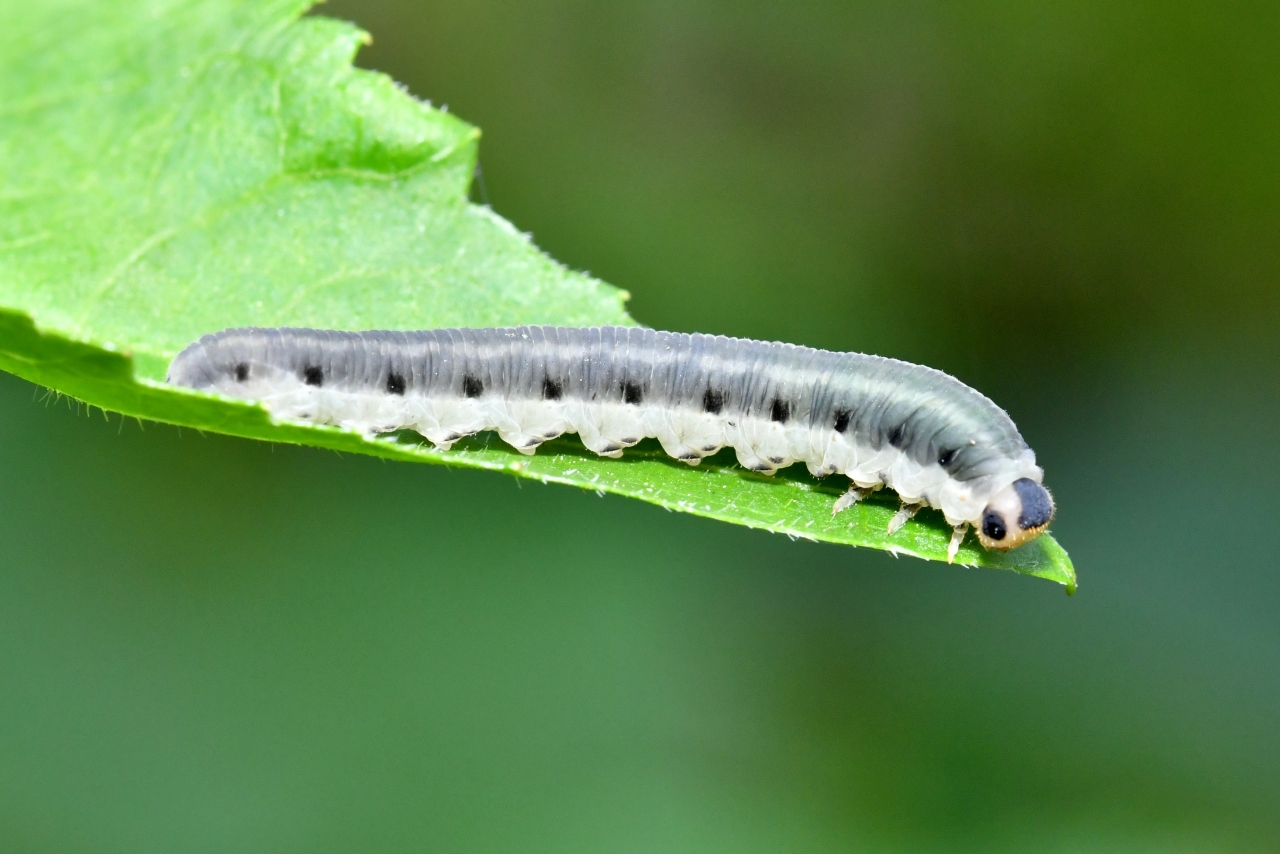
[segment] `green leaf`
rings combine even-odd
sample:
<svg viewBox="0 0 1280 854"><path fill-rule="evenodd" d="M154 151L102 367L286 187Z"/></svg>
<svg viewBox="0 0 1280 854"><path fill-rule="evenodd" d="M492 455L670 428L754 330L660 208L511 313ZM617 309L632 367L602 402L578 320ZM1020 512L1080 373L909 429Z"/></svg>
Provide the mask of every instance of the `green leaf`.
<svg viewBox="0 0 1280 854"><path fill-rule="evenodd" d="M401 329L534 323L574 325L628 324L623 292L555 263L501 217L466 200L477 154L478 129L410 97L385 76L352 69L351 59L366 36L350 25L318 17L300 18L307 0L168 2L3 2L0 13L0 367L99 407L138 417L259 439L313 445L398 459L470 466L636 497L665 507L797 536L943 560L950 529L930 510L892 537L883 534L893 505L872 499L832 520L829 509L841 485L815 481L796 466L773 479L740 470L727 452L692 469L643 444L621 462L597 458L570 439L551 443L530 459L483 435L442 453L404 434L372 441L331 428L275 423L256 407L183 392L162 384L168 362L183 346L206 332L242 325ZM969 540L959 561L1038 575L1074 587L1074 570L1062 549L1048 536L1008 554L988 553Z"/></svg>

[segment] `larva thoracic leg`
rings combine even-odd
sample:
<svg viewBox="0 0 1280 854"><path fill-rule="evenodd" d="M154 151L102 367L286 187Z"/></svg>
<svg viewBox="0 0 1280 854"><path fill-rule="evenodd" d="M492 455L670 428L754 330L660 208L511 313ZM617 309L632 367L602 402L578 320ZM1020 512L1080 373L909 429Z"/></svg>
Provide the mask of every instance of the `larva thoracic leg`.
<svg viewBox="0 0 1280 854"><path fill-rule="evenodd" d="M888 524L886 534L891 535L896 533L924 506L920 503L908 503L904 500L899 509L891 519Z"/></svg>
<svg viewBox="0 0 1280 854"><path fill-rule="evenodd" d="M875 491L873 488L862 488L850 483L848 490L836 500L832 508L832 517L853 506L868 495Z"/></svg>
<svg viewBox="0 0 1280 854"><path fill-rule="evenodd" d="M947 553L947 563L953 563L968 531L969 527L969 523L965 522L954 526L951 538L949 542Z"/></svg>
<svg viewBox="0 0 1280 854"><path fill-rule="evenodd" d="M952 556L964 537L962 527L972 524L983 547L1005 549L1026 542L1045 530L1055 512L1034 455L1006 414L983 395L940 371L877 356L829 352L791 345L625 327L572 328L528 326L496 329L445 329L408 332L355 332L297 329L232 329L203 337L174 358L167 378L173 384L258 402L278 419L333 424L368 435L408 428L445 450L464 436L491 429L523 454L566 432L576 432L588 450L614 458L646 437L657 439L666 453L691 465L729 446L742 466L766 474L801 461L817 477L843 473L853 485L832 507L835 513L882 485L896 490L904 504L889 528L895 532L921 506L937 507L954 528Z"/></svg>

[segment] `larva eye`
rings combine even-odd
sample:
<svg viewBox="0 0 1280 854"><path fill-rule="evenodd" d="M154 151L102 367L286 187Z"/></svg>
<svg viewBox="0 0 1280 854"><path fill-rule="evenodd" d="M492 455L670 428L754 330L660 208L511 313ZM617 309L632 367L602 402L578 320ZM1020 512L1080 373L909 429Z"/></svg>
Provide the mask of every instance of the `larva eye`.
<svg viewBox="0 0 1280 854"><path fill-rule="evenodd" d="M1007 534L1007 530L1003 520L995 511L988 511L984 516L982 526L983 533L990 539L997 542L1002 541Z"/></svg>

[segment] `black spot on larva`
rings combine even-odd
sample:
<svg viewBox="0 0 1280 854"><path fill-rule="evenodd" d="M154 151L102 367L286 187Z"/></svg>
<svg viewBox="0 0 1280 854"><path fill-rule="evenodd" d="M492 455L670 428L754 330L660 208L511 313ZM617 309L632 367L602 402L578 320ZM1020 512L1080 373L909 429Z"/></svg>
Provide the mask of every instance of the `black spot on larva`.
<svg viewBox="0 0 1280 854"><path fill-rule="evenodd" d="M851 413L846 410L838 410L835 415L835 419L834 428L836 432L845 433L849 425L851 417Z"/></svg>
<svg viewBox="0 0 1280 854"><path fill-rule="evenodd" d="M942 451L939 455L937 460L938 466L945 468L952 460L957 452L957 449L948 449Z"/></svg>
<svg viewBox="0 0 1280 854"><path fill-rule="evenodd" d="M704 394L703 401L703 408L706 413L719 414L722 410L724 401L722 392L709 387Z"/></svg>
<svg viewBox="0 0 1280 854"><path fill-rule="evenodd" d="M629 382L624 382L622 386L624 401L627 404L638 405L642 403L643 397L641 386L635 383Z"/></svg>
<svg viewBox="0 0 1280 854"><path fill-rule="evenodd" d="M484 384L480 379L466 374L463 379L463 393L466 398L478 398L484 393Z"/></svg>
<svg viewBox="0 0 1280 854"><path fill-rule="evenodd" d="M1053 513L1053 504L1048 492L1043 486L1028 478L1023 478L1014 482L1014 487L1021 501L1022 507L1018 520L1018 525L1024 530L1041 527L1047 524L1051 520Z"/></svg>
<svg viewBox="0 0 1280 854"><path fill-rule="evenodd" d="M890 432L888 439L889 444L896 448L901 448L905 433L905 424L899 424Z"/></svg>
<svg viewBox="0 0 1280 854"><path fill-rule="evenodd" d="M773 456L768 458L768 461L776 465L781 465L784 461L784 457L778 456Z"/></svg>
<svg viewBox="0 0 1280 854"><path fill-rule="evenodd" d="M771 418L773 422L786 423L790 416L790 407L788 403L780 398L775 398L772 404L771 411Z"/></svg>
<svg viewBox="0 0 1280 854"><path fill-rule="evenodd" d="M304 381L307 385L317 386L318 387L323 385L324 375L322 368L313 365L305 367L302 374Z"/></svg>
<svg viewBox="0 0 1280 854"><path fill-rule="evenodd" d="M638 438L630 437L620 439L621 443L626 446L631 446L636 444L641 440Z"/></svg>
<svg viewBox="0 0 1280 854"><path fill-rule="evenodd" d="M234 372L235 379L240 382L243 382L247 380L249 376L249 364L241 362L235 365Z"/></svg>
<svg viewBox="0 0 1280 854"><path fill-rule="evenodd" d="M606 454L613 453L624 449L622 445L615 443L610 443L601 449L602 453Z"/></svg>
<svg viewBox="0 0 1280 854"><path fill-rule="evenodd" d="M396 395L404 395L406 387L404 376L393 372L388 375L386 383L386 391L391 394Z"/></svg>
<svg viewBox="0 0 1280 854"><path fill-rule="evenodd" d="M551 378L545 378L542 385L542 395L545 400L560 400L562 396L562 386L560 382Z"/></svg>
<svg viewBox="0 0 1280 854"><path fill-rule="evenodd" d="M988 511L984 516L982 526L983 533L989 538L994 541L998 541L1003 540L1007 533L1005 525L1000 516L995 511Z"/></svg>

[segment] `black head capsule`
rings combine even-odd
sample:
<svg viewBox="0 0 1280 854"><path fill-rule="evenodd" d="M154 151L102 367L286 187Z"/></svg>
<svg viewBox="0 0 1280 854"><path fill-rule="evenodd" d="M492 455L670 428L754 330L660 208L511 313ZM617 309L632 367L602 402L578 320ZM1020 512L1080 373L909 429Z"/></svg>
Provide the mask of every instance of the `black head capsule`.
<svg viewBox="0 0 1280 854"><path fill-rule="evenodd" d="M985 509L978 527L978 538L984 547L1005 550L1021 545L1039 536L1047 527L1054 515L1055 509L1050 493L1039 483L1029 478L1022 478L1007 486L994 496Z"/></svg>
<svg viewBox="0 0 1280 854"><path fill-rule="evenodd" d="M1021 501L1021 509L1017 522L1021 530L1042 529L1046 527L1053 517L1055 508L1049 492L1040 484L1028 478L1023 478L1014 482L1013 486Z"/></svg>

